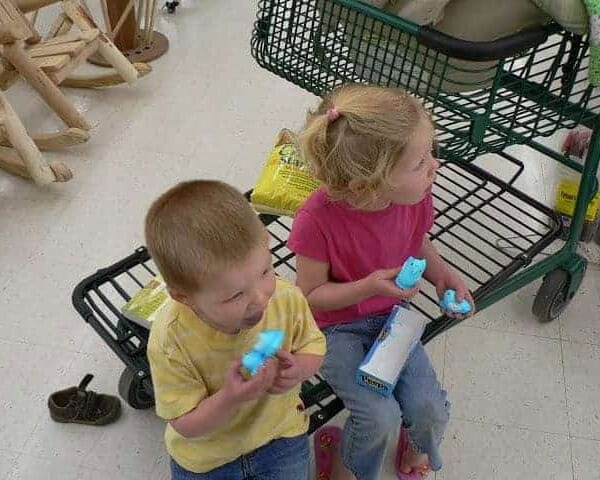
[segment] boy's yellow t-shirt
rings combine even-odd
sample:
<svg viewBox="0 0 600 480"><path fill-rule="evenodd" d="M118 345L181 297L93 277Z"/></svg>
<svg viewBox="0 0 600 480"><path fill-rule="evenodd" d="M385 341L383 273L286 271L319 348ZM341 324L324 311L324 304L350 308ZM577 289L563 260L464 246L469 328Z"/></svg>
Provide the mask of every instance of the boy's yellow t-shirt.
<svg viewBox="0 0 600 480"><path fill-rule="evenodd" d="M169 421L191 411L203 400L217 392L222 386L231 361L238 359L253 347L257 340L259 332L269 329L280 329L286 333L282 348L293 353L325 355L325 339L316 325L307 302L298 288L278 278L275 291L261 321L251 329L242 331L237 335L230 335L217 331L203 322L185 305L173 301L153 324L148 345L148 352L155 394L157 415ZM299 398L300 385L283 395L269 395L243 404L224 425L199 438L186 438L178 434L169 424L166 429L165 438L168 453L185 469L198 473L208 472L258 448L277 438L299 436L307 431L308 417Z"/></svg>

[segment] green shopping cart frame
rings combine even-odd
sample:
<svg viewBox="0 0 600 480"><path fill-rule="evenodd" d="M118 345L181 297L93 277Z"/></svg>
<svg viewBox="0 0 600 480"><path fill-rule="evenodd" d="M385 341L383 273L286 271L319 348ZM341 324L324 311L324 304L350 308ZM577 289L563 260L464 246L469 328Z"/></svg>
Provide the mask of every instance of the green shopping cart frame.
<svg viewBox="0 0 600 480"><path fill-rule="evenodd" d="M423 27L356 0L260 0L252 41L252 54L260 66L320 97L338 85L350 82L361 82L405 88L421 98L434 115L442 159L459 166L474 162L484 153L496 153L501 162L511 157L504 152L511 144L524 144L582 174L582 181L567 243L555 253L536 263L529 258L523 265L534 264L504 276L503 281L490 280L477 304L480 311L540 277L545 277L534 302L533 311L543 322L557 318L574 296L582 281L587 263L576 251L585 218L585 211L597 188L596 175L600 153L599 118L600 92L588 84L587 72L588 44L585 38L565 31L555 24L534 28L491 42L470 42L451 37L427 27ZM594 131L587 157L582 165L540 143L539 138L550 136L560 128L572 128L583 124ZM532 199L527 199L534 210L529 217L533 222L541 213Z"/></svg>

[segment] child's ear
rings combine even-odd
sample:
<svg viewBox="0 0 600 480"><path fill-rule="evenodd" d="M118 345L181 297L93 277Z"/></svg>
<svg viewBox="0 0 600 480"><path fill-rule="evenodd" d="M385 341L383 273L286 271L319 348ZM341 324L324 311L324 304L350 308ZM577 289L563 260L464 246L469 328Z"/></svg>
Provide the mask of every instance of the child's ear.
<svg viewBox="0 0 600 480"><path fill-rule="evenodd" d="M177 290L170 287L167 287L167 289L171 298L178 302L188 306L190 306L190 301L189 296Z"/></svg>

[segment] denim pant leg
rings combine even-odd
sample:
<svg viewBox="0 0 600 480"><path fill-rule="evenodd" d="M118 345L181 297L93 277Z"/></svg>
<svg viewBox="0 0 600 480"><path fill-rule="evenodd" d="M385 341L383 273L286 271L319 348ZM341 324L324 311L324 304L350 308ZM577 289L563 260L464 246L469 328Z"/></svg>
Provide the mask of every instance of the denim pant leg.
<svg viewBox="0 0 600 480"><path fill-rule="evenodd" d="M301 436L290 438L279 438L256 450L247 456L247 463L250 474L247 478L253 480L308 480L309 474L309 444L307 435L299 435Z"/></svg>
<svg viewBox="0 0 600 480"><path fill-rule="evenodd" d="M244 480L241 459L241 457L233 461L215 469L205 473L197 473L189 471L180 465L173 459L171 459L171 480L214 480L225 479L232 480Z"/></svg>
<svg viewBox="0 0 600 480"><path fill-rule="evenodd" d="M308 438L306 434L291 438L282 438L276 439L248 454L240 457L220 467L205 473L197 473L191 472L180 466L175 460L171 460L171 470L172 480L307 480L309 468L309 453Z"/></svg>
<svg viewBox="0 0 600 480"><path fill-rule="evenodd" d="M327 341L327 351L321 370L322 375L342 401L349 412L349 417L345 424L341 448L343 464L356 476L357 480L377 480L379 477L387 444L390 434L398 429L401 423L401 412L397 401L394 397L386 398L357 384L356 375L357 369L385 322L386 317L371 317L348 324L335 326L325 330Z"/></svg>
<svg viewBox="0 0 600 480"><path fill-rule="evenodd" d="M407 430L412 445L418 453L428 453L431 469L436 471L442 468L442 461L439 449L449 418L450 403L447 399L447 392L442 389L423 345L419 342L412 351L402 371L395 389L394 394L400 405L403 415L403 422Z"/></svg>

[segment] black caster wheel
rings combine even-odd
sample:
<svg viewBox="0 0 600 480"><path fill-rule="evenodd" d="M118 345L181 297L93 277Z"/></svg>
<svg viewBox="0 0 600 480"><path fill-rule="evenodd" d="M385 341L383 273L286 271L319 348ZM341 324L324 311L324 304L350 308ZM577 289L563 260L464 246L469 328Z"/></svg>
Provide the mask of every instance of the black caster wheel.
<svg viewBox="0 0 600 480"><path fill-rule="evenodd" d="M571 280L568 272L559 268L548 273L544 278L535 298L532 309L534 315L538 318L540 322L546 323L554 320L559 317L569 304L576 291L569 293Z"/></svg>
<svg viewBox="0 0 600 480"><path fill-rule="evenodd" d="M152 396L146 392L142 381L142 377L137 374L139 373L127 368L125 368L122 373L119 380L118 390L120 395L128 405L135 409L148 409L154 406L154 400Z"/></svg>

